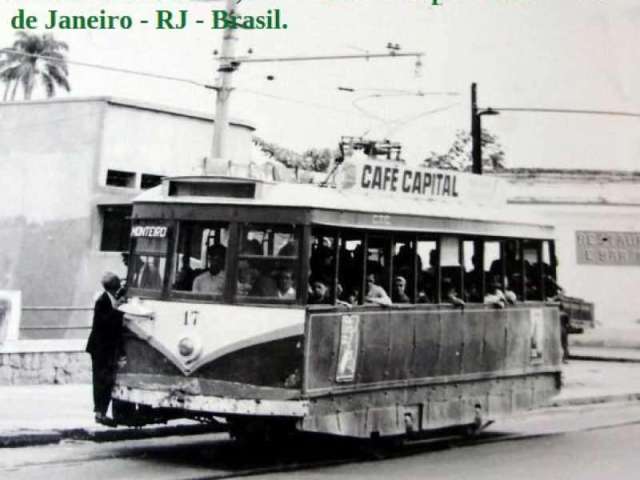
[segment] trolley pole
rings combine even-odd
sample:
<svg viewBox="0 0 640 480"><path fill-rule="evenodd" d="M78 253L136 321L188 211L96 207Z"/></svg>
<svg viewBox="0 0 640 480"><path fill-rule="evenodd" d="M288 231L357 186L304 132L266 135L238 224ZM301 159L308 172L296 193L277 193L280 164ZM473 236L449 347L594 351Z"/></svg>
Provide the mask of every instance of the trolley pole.
<svg viewBox="0 0 640 480"><path fill-rule="evenodd" d="M232 75L239 63L235 60L235 46L237 39L235 35L235 29L226 27L223 31L223 39L221 48L220 63L217 71L220 76L219 84L216 88L216 105L214 121L214 133L211 151L211 162L215 159L224 158L226 153L226 133L229 127L229 100L232 89ZM235 8L236 4L235 0L226 0L226 4L225 9L231 14L235 14Z"/></svg>

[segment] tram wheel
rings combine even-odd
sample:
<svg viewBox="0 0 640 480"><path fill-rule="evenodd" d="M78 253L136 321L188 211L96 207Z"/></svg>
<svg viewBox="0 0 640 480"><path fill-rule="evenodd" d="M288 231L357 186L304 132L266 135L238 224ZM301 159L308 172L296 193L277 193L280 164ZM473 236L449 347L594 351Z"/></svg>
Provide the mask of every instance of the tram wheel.
<svg viewBox="0 0 640 480"><path fill-rule="evenodd" d="M242 419L236 419L234 420L229 420L229 432L232 438L241 444L250 445L263 445L267 444L278 445L292 440L296 432L294 422L282 420Z"/></svg>
<svg viewBox="0 0 640 480"><path fill-rule="evenodd" d="M125 401L113 399L112 402L112 411L114 420L119 423L126 423L132 419L136 411L136 405L133 403Z"/></svg>

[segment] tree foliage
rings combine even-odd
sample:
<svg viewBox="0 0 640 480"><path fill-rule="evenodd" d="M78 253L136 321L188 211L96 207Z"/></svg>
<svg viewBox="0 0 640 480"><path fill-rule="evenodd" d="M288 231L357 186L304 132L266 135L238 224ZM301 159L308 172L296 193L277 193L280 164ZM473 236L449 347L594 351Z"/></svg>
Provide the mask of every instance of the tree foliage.
<svg viewBox="0 0 640 480"><path fill-rule="evenodd" d="M271 142L268 142L259 137L254 137L253 141L260 149L264 153L268 156L290 168L298 168L318 172L326 172L334 158L338 155L337 150L332 150L328 148L312 148L308 149L301 154L294 151Z"/></svg>
<svg viewBox="0 0 640 480"><path fill-rule="evenodd" d="M456 132L455 140L449 149L444 153L439 154L432 151L423 161L423 166L430 168L434 168L450 170L471 171L472 163L472 145L471 136L469 132L462 130ZM481 135L482 157L483 169L490 171L497 171L505 169L505 154L496 136L483 129Z"/></svg>
<svg viewBox="0 0 640 480"><path fill-rule="evenodd" d="M15 100L18 86L22 86L23 98L27 100L31 99L36 84L40 83L44 88L48 98L53 97L58 86L70 92L70 85L68 81L68 69L64 52L68 50L68 45L64 42L59 41L49 34L38 35L18 31L12 47L0 50L0 80L5 83L3 100Z"/></svg>

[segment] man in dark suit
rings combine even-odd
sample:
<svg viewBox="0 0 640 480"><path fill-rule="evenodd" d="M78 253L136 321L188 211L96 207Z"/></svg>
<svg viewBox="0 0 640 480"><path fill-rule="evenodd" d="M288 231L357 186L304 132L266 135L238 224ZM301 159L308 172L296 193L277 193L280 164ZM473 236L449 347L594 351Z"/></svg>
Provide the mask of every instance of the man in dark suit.
<svg viewBox="0 0 640 480"><path fill-rule="evenodd" d="M106 414L111 398L111 392L114 385L116 365L121 336L123 315L117 308L119 304L116 294L120 288L120 280L114 273L106 272L102 279L104 291L97 300L95 304L93 322L91 331L86 348L92 359L94 409L96 421L101 424L109 422Z"/></svg>

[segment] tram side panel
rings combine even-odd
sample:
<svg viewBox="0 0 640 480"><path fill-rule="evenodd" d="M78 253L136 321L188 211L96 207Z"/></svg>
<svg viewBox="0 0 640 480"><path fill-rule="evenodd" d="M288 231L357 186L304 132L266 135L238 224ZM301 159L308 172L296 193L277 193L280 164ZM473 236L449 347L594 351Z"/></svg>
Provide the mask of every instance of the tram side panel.
<svg viewBox="0 0 640 480"><path fill-rule="evenodd" d="M540 306L500 310L477 309L409 311L361 309L352 311L310 312L306 322L303 396L310 399L310 410L300 426L301 430L358 437L381 436L474 423L481 417L495 419L516 411L539 406L559 391L561 353L558 308Z"/></svg>

